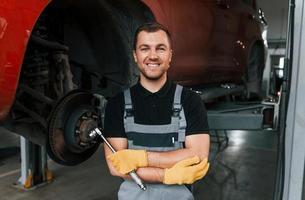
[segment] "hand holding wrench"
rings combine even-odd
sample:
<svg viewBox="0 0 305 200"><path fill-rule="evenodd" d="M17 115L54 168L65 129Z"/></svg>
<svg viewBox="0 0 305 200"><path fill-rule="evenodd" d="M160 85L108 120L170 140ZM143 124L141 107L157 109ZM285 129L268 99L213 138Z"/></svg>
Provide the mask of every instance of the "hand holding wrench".
<svg viewBox="0 0 305 200"><path fill-rule="evenodd" d="M114 154L116 152L114 148L112 146L103 135L99 128L96 128L92 130L89 135L91 137L96 137L94 136L98 135L102 138L105 143L110 149ZM141 190L145 191L146 190L146 186L144 185L142 181L138 176L134 170L129 173L129 174L131 177L141 189Z"/></svg>

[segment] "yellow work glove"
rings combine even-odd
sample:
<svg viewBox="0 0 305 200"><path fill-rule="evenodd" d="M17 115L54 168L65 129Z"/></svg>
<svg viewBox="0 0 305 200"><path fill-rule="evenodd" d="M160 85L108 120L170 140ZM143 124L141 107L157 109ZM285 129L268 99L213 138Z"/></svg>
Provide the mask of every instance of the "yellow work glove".
<svg viewBox="0 0 305 200"><path fill-rule="evenodd" d="M145 167L148 165L147 152L144 150L137 150L125 149L123 150L117 151L117 152L108 156L107 159L109 159L113 164L113 165L117 171L123 174L127 174L133 170L134 170L140 167Z"/></svg>
<svg viewBox="0 0 305 200"><path fill-rule="evenodd" d="M209 164L206 159L205 159L200 162L200 158L197 156L190 158L181 161L177 163L172 167L168 169L165 169L164 177L163 182L165 184L180 184L178 185L185 184L191 184L205 176L209 168Z"/></svg>

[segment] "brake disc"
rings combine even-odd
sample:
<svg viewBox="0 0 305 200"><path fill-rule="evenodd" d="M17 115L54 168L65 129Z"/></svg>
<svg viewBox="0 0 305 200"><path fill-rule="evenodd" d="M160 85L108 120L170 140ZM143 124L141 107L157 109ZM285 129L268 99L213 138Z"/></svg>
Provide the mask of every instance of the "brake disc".
<svg viewBox="0 0 305 200"><path fill-rule="evenodd" d="M52 112L49 123L47 142L47 151L49 156L56 162L60 164L69 166L76 165L88 159L96 150L99 146L100 142L99 138L91 138L89 135L90 130L97 127L102 128L101 117L101 110L99 104L100 99L96 98L96 96L88 92L81 91L77 90L67 94L55 107Z"/></svg>

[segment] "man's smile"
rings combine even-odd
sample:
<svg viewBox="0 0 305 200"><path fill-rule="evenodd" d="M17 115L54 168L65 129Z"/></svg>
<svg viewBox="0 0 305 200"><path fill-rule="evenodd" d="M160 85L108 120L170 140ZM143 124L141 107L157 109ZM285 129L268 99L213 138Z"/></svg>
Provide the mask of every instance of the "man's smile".
<svg viewBox="0 0 305 200"><path fill-rule="evenodd" d="M145 65L151 68L160 66L160 64L158 63L148 63Z"/></svg>

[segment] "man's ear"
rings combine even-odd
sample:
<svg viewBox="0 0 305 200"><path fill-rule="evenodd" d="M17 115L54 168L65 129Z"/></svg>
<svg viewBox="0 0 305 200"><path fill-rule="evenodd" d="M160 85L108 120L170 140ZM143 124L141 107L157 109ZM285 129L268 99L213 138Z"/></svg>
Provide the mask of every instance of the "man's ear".
<svg viewBox="0 0 305 200"><path fill-rule="evenodd" d="M135 50L133 50L133 54L134 60L137 64L137 58Z"/></svg>

